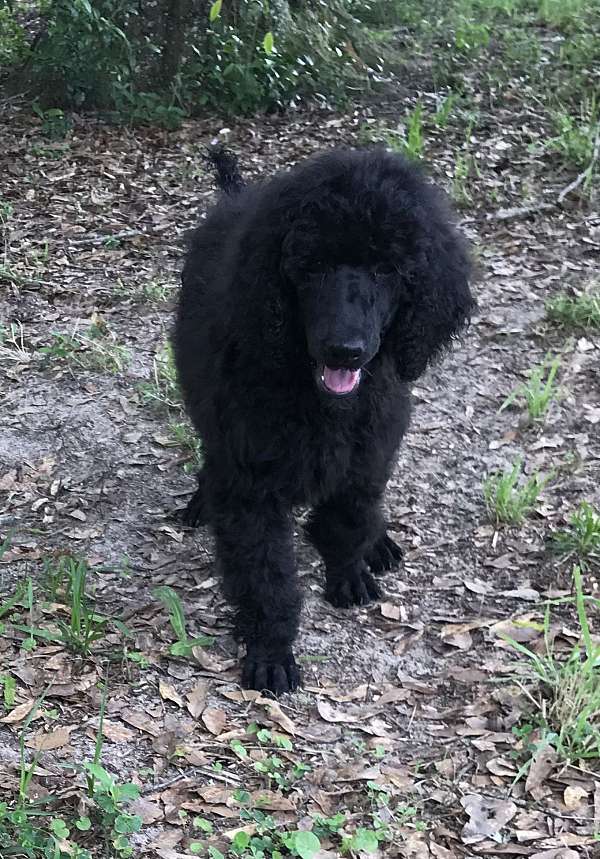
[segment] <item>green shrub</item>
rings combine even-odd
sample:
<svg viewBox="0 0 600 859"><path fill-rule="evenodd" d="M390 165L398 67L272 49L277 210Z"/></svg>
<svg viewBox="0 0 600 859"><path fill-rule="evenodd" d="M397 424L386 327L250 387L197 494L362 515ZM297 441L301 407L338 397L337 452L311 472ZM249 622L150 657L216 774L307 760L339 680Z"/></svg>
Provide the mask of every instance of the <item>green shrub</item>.
<svg viewBox="0 0 600 859"><path fill-rule="evenodd" d="M17 22L10 8L6 6L0 6L0 67L7 67L17 63L26 55L26 42L24 30Z"/></svg>

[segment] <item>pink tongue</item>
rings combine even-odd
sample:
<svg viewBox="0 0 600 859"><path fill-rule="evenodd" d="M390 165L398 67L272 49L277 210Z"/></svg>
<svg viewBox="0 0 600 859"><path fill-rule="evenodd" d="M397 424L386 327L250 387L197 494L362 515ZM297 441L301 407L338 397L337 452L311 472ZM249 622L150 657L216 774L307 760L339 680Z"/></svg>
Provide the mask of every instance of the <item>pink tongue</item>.
<svg viewBox="0 0 600 859"><path fill-rule="evenodd" d="M323 373L323 382L326 388L334 393L343 394L351 392L356 386L358 382L360 374L360 370L341 369L335 369L325 366Z"/></svg>

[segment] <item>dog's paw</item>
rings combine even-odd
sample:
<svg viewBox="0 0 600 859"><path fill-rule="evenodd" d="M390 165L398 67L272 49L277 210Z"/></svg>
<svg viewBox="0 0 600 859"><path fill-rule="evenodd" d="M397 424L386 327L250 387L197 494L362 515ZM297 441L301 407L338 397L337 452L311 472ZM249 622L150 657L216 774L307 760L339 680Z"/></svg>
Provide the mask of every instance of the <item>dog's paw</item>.
<svg viewBox="0 0 600 859"><path fill-rule="evenodd" d="M356 605L364 605L381 597L382 593L375 580L365 567L358 567L351 570L345 570L343 574L328 575L325 596L326 600L336 607L346 608Z"/></svg>
<svg viewBox="0 0 600 859"><path fill-rule="evenodd" d="M370 552L366 555L365 560L372 572L376 574L393 569L399 564L403 556L402 548L386 533L374 544Z"/></svg>
<svg viewBox="0 0 600 859"><path fill-rule="evenodd" d="M243 663L242 678L242 688L266 692L276 696L288 692L292 692L297 689L300 684L300 673L295 661L294 654L290 651L282 657L271 659L263 652L254 652L250 648Z"/></svg>

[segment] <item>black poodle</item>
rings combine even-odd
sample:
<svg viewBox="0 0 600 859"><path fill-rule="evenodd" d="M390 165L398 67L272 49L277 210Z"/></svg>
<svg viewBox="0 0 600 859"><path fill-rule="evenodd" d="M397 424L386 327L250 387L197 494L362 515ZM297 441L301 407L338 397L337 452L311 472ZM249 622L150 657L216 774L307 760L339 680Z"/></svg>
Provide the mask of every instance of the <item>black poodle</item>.
<svg viewBox="0 0 600 859"><path fill-rule="evenodd" d="M214 532L226 597L237 607L237 633L247 646L242 678L244 687L280 693L296 688L300 678L291 647L297 633L301 603L293 547L293 507L311 505L308 536L326 562L326 599L338 608L364 604L381 595L372 574L393 567L402 555L387 533L380 506L395 455L410 418L409 386L465 325L473 306L468 280L470 265L465 243L453 225L444 195L424 178L420 169L400 156L379 149L365 151L335 150L314 157L264 182L245 186L232 155L219 149L212 156L224 194L193 234L184 269L174 339L177 369L187 408L202 441L205 458L197 491L186 510L189 525L208 521Z"/></svg>

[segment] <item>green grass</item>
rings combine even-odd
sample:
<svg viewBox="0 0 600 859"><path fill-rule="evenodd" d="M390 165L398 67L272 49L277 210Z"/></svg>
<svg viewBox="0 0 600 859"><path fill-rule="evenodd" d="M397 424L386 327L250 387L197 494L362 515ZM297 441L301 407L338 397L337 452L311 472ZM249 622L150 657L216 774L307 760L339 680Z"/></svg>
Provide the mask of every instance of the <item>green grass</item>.
<svg viewBox="0 0 600 859"><path fill-rule="evenodd" d="M140 392L143 402L168 411L181 409L181 398L172 348L169 342L165 342L158 349L153 361L152 375L149 381L142 382L139 387Z"/></svg>
<svg viewBox="0 0 600 859"><path fill-rule="evenodd" d="M590 503L583 501L571 515L566 529L555 531L551 537L551 543L556 552L567 558L575 558L580 566L584 569L587 565L600 563L600 512Z"/></svg>
<svg viewBox="0 0 600 859"><path fill-rule="evenodd" d="M34 650L39 640L49 643L60 644L78 655L89 656L95 643L105 636L110 618L99 614L94 610L87 592L87 578L89 570L86 560L65 556L46 563L45 571L46 581L53 581L55 598L59 599L65 607L68 619L64 621L60 616L55 617L51 625L42 627L35 624L35 601L32 581L28 578L22 602L29 615L29 624L13 623L14 629L28 634L22 646L25 650Z"/></svg>
<svg viewBox="0 0 600 859"><path fill-rule="evenodd" d="M562 108L555 110L552 114L552 119L556 134L546 142L546 150L557 153L564 166L582 169L587 168L591 164L598 127L600 119L598 107L594 95L590 98L584 98L580 105L579 114L575 115L569 111ZM591 167L583 185L583 190L589 190L593 181L594 166Z"/></svg>
<svg viewBox="0 0 600 859"><path fill-rule="evenodd" d="M71 366L87 370L117 373L122 372L129 362L130 358L128 350L116 341L115 337L110 333L106 327L92 324L85 332L80 332L76 329L71 333L52 332L50 344L39 349L47 362L63 361Z"/></svg>
<svg viewBox="0 0 600 859"><path fill-rule="evenodd" d="M193 472L198 471L201 467L203 462L202 445L192 425L186 421L171 421L169 424L169 430L173 445L181 448L188 458L183 468L187 472Z"/></svg>
<svg viewBox="0 0 600 859"><path fill-rule="evenodd" d="M542 654L508 637L506 639L517 652L527 660L530 678L536 685L535 691L526 690L528 698L536 706L527 721L518 728L518 735L529 740L529 752L533 755L550 745L561 759L571 762L600 759L600 644L591 636L588 606L598 611L600 601L584 594L580 567L575 566L573 572L574 598L570 600L575 605L579 627L579 639L565 659L555 650L554 637L551 631L552 606L567 600L547 604L543 625L544 647ZM531 761L531 757L520 772L525 773Z"/></svg>
<svg viewBox="0 0 600 859"><path fill-rule="evenodd" d="M179 596L175 590L168 586L159 586L153 592L154 596L161 602L168 611L170 624L177 640L170 646L169 651L172 656L188 657L195 646L211 646L214 642L214 638L205 635L189 638L186 621L182 603Z"/></svg>
<svg viewBox="0 0 600 859"><path fill-rule="evenodd" d="M551 475L543 476L536 472L524 481L521 480L522 462L519 458L509 469L489 475L483 482L483 492L486 506L490 520L497 524L520 525L534 509L543 490L550 481Z"/></svg>
<svg viewBox="0 0 600 859"><path fill-rule="evenodd" d="M549 300L546 305L546 314L550 320L566 327L579 328L590 330L600 330L600 289L599 285L594 285L587 291L579 292L572 295L562 293Z"/></svg>
<svg viewBox="0 0 600 859"><path fill-rule="evenodd" d="M516 388L506 399L502 404L499 411L503 411L514 403L525 406L530 423L544 421L552 402L560 395L560 390L556 383L556 378L561 362L560 356L556 356L551 361L548 355L543 363L537 367L529 371L527 381Z"/></svg>

